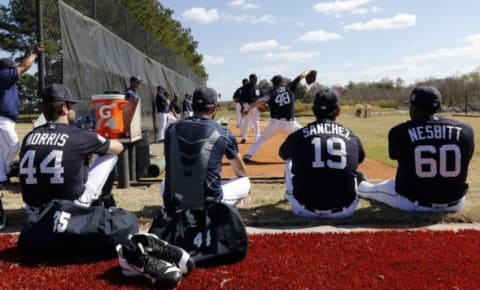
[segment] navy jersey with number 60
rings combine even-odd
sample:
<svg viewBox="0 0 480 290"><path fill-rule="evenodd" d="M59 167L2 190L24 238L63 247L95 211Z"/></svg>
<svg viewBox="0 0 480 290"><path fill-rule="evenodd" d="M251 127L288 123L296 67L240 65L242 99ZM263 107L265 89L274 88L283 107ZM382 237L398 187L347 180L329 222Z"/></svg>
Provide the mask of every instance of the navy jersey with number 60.
<svg viewBox="0 0 480 290"><path fill-rule="evenodd" d="M351 131L335 121L329 120L323 120L319 122L314 122L299 130L289 135L279 149L279 156L285 160L291 158L294 190L293 194L300 203L314 209L323 210L350 205L356 196L355 181L357 166L365 159L365 153L361 142Z"/></svg>
<svg viewBox="0 0 480 290"><path fill-rule="evenodd" d="M63 199L76 200L84 191L88 173L88 159L91 154L103 155L107 152L110 142L96 133L87 131L68 124L48 123L35 129L26 135L22 143L20 154L19 174L24 202L31 206L37 207L54 199Z"/></svg>
<svg viewBox="0 0 480 290"><path fill-rule="evenodd" d="M464 196L468 188L466 181L469 162L474 150L474 136L472 128L468 125L457 121L436 116L432 116L426 119L414 119L398 125L392 128L389 133L389 153L391 159L397 160L398 164L396 179L396 192L412 200L424 203L446 203L455 201Z"/></svg>

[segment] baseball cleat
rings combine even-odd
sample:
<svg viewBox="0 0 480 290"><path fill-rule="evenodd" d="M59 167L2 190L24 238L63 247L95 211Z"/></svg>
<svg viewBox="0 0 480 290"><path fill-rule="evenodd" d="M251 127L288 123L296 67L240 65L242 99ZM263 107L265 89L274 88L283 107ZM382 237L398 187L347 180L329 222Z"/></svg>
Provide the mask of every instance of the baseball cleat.
<svg viewBox="0 0 480 290"><path fill-rule="evenodd" d="M149 233L138 233L130 236L129 238L132 242L141 244L147 253L160 259L165 260L176 265L181 270L184 275L192 271L195 267L194 260L188 252L181 248L177 246L171 244L159 238L155 234Z"/></svg>
<svg viewBox="0 0 480 290"><path fill-rule="evenodd" d="M240 144L245 144L246 143L246 139L241 139Z"/></svg>
<svg viewBox="0 0 480 290"><path fill-rule="evenodd" d="M244 163L249 163L251 160L251 155L248 155L248 154L244 156L243 159Z"/></svg>
<svg viewBox="0 0 480 290"><path fill-rule="evenodd" d="M127 241L121 245L117 245L116 249L118 254L118 261L122 270L122 274L126 276L143 276L149 279L154 285L159 286L168 287L170 288L178 285L182 277L181 271L174 265L168 262L149 255L146 253L141 244L135 244L131 241Z"/></svg>

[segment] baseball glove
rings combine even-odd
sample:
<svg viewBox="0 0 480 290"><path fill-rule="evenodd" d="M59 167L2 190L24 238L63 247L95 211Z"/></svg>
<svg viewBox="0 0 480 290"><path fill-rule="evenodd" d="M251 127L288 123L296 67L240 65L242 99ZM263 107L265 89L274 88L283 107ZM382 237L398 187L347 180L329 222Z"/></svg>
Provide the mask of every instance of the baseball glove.
<svg viewBox="0 0 480 290"><path fill-rule="evenodd" d="M268 105L265 103L260 103L257 107L257 108L259 111L260 112L266 112L268 109Z"/></svg>
<svg viewBox="0 0 480 290"><path fill-rule="evenodd" d="M316 77L317 73L316 70L310 70L310 71L305 77L306 82L309 86L310 85L316 81Z"/></svg>

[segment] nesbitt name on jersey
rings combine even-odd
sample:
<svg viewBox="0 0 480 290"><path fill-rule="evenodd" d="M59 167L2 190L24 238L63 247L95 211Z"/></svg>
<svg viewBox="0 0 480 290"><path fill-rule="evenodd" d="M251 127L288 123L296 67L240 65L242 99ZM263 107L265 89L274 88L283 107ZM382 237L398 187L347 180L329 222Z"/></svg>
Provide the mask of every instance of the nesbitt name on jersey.
<svg viewBox="0 0 480 290"><path fill-rule="evenodd" d="M348 140L350 140L349 136L350 136L351 132L347 129L335 123L316 123L309 125L309 126L302 129L304 139L305 138L307 138L312 135L327 134L338 135L342 136Z"/></svg>
<svg viewBox="0 0 480 290"><path fill-rule="evenodd" d="M460 134L463 128L459 127L450 125L422 125L424 126L419 126L408 129L409 137L410 135L411 142L419 141L429 139L455 140L458 141L460 138Z"/></svg>
<svg viewBox="0 0 480 290"><path fill-rule="evenodd" d="M60 133L34 133L29 136L26 141L26 145L39 145L58 146L63 147L69 137L69 135L68 134Z"/></svg>

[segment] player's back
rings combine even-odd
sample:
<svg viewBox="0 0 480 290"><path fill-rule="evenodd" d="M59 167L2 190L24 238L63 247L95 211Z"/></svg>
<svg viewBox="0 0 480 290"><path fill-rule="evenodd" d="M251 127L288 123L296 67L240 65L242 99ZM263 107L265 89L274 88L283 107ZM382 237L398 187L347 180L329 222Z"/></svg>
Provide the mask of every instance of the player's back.
<svg viewBox="0 0 480 290"><path fill-rule="evenodd" d="M351 203L356 196L355 187L355 180L357 165L363 161L365 155L360 140L347 128L340 124L330 120L324 120L320 122L314 122L290 135L280 149L280 155L284 149L291 155L294 187L294 195L299 202L310 205L317 209L330 208Z"/></svg>
<svg viewBox="0 0 480 290"><path fill-rule="evenodd" d="M397 160L398 164L396 179L396 191L412 200L426 203L445 203L457 200L465 194L468 188L466 181L469 163L473 153L474 147L473 129L467 124L455 120L433 116L429 118L412 120L399 125L391 129L389 133L389 150L391 158Z"/></svg>

